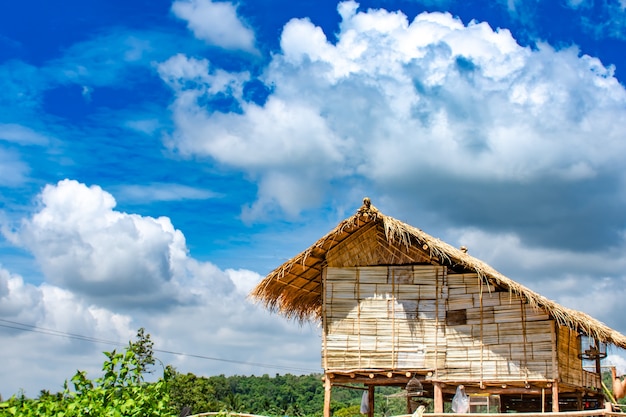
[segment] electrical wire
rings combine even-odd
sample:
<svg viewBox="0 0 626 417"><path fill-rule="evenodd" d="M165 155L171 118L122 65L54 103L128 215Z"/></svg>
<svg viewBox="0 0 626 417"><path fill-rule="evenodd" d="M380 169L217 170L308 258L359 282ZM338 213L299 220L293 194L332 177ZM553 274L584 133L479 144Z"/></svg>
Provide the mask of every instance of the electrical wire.
<svg viewBox="0 0 626 417"><path fill-rule="evenodd" d="M0 327L43 334L88 342L112 345L117 346L125 346L128 344L78 334L59 331L13 321L0 318ZM231 359L226 359L196 354L179 352L155 348L152 348L153 352L163 353L186 357L244 365L258 367L276 369L288 371L295 371L311 373L318 372L310 369L260 363L242 361Z"/></svg>

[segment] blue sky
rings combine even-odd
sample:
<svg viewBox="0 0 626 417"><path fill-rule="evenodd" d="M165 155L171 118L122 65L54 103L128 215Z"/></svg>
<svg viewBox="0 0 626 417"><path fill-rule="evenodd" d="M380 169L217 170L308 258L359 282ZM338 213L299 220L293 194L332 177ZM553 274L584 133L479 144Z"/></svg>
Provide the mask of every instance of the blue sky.
<svg viewBox="0 0 626 417"><path fill-rule="evenodd" d="M199 356L160 354L161 361L197 375L319 372L320 330L314 325L298 326L251 303L245 295L264 275L314 242L359 207L365 195L380 209L454 245L462 245L507 276L566 306L584 311L626 333L623 304L625 279L626 175L622 165L626 155L626 5L623 1L347 1L242 1L235 3L204 0L69 2L8 2L0 15L0 321L0 354L11 359L0 371L0 394L5 398L23 388L32 397L41 389L58 390L77 368L97 373L108 345L52 335L51 331L125 344L141 326L152 335L157 349ZM609 359L622 367L621 350Z"/></svg>

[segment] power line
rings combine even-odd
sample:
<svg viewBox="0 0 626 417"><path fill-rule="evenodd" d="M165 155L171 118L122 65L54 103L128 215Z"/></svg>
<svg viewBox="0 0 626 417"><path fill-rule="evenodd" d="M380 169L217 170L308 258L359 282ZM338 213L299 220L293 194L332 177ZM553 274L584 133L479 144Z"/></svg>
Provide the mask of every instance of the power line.
<svg viewBox="0 0 626 417"><path fill-rule="evenodd" d="M24 331L28 331L38 333L54 336L62 337L90 342L124 346L125 344L102 339L71 333L63 332L51 329L43 328L31 325L8 320L4 319L0 319L0 322L9 323L17 326L12 326L4 324L0 324L0 327L10 328Z"/></svg>
<svg viewBox="0 0 626 417"><path fill-rule="evenodd" d="M4 319L0 319L0 327L43 334L94 343L98 343L119 346L125 346L128 344L78 334L59 331L13 321ZM309 369L294 367L267 364L212 357L203 355L179 352L161 349L153 348L153 351L163 353L186 357L190 357L199 359L223 362L251 366L267 368L305 372L313 373L318 371Z"/></svg>

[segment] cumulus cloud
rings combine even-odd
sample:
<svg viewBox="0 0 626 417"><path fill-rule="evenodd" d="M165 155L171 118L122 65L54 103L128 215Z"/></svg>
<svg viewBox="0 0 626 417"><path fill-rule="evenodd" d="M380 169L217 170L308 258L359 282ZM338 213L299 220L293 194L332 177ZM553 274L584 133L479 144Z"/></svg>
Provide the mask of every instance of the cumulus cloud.
<svg viewBox="0 0 626 417"><path fill-rule="evenodd" d="M613 75L613 69L573 48L558 50L544 43L535 49L520 46L508 31L477 22L464 23L446 13L422 13L410 21L403 13L378 10L360 11L356 2L344 2L337 7L342 19L336 40L329 40L323 30L308 19L293 19L285 25L281 38L281 52L274 55L262 79L273 90L263 104L247 102L236 88L214 90L205 70L192 58L175 57L178 69L174 72L171 60L160 66L161 77L175 89L176 97L171 107L175 125L169 144L185 154L211 157L220 163L248 173L258 184L258 198L243 213L251 219L268 215L277 209L295 215L327 198L331 184L348 183L351 189L356 183L402 200L419 190L422 207L479 226L505 223L524 238L551 239L573 232L558 227L563 206L569 206L569 225L576 221L594 243L612 243L617 237L612 223L622 210L623 200L612 197L625 181L619 159L626 149L623 133L613 121L626 117L626 92ZM205 104L221 93L237 103L236 110L217 110ZM605 225L590 224L591 213L607 220ZM477 204L449 204L450 197L469 203L475 200ZM534 196L534 207L522 204Z"/></svg>
<svg viewBox="0 0 626 417"><path fill-rule="evenodd" d="M189 257L183 234L174 228L167 217L154 218L124 213L114 210L116 203L114 197L97 186L90 187L72 180L64 180L55 185L47 185L40 195L41 209L21 224L19 229L10 236L14 242L23 246L32 252L49 282L71 290L103 305L123 307L164 307L181 302L194 303L199 301L194 291L209 286L214 292L225 294L233 291L233 284L227 276L212 264L199 262Z"/></svg>
<svg viewBox="0 0 626 417"><path fill-rule="evenodd" d="M61 369L66 369L66 378L71 377L77 366L90 371L97 371L98 365L92 358L102 346L84 342L88 340L99 340L123 344L134 335L130 316L113 312L107 309L90 304L80 297L67 290L47 284L35 285L25 282L23 278L0 267L0 342L3 346L7 357L14 358L4 363L4 372L12 378L5 378L0 390L7 396L16 393L18 388L32 387L37 381L46 383L40 388L61 389L63 381L58 379ZM33 363L46 363L45 367L32 366ZM26 392L30 396L35 396L38 392Z"/></svg>
<svg viewBox="0 0 626 417"><path fill-rule="evenodd" d="M319 330L289 322L247 299L248 293L262 278L258 273L243 269L221 270L211 263L199 261L190 256L183 234L173 226L168 218L156 218L115 211L116 198L98 186L88 186L73 180L65 180L45 187L39 197L35 213L11 230L2 228L6 238L30 251L43 274L43 282L37 285L28 283L20 276L0 267L0 344L7 347L5 354L16 359L6 366L5 373L16 377L1 379L0 388L3 396L10 396L23 386L62 390L63 377L70 378L78 368L96 376L103 358L97 352L113 349L107 342L124 344L131 340L139 327L145 328L155 342L156 356L181 371L204 375L225 373L258 374L277 371L314 372L319 370ZM32 363L46 363L46 370L28 365ZM274 347L290 346L288 352ZM37 392L26 392L32 397Z"/></svg>
<svg viewBox="0 0 626 417"><path fill-rule="evenodd" d="M196 37L205 41L210 44L226 49L240 50L248 52L256 52L254 32L246 25L238 15L236 7L231 2L214 2L210 0L177 0L172 5L172 12L179 18L187 21L188 28L193 32Z"/></svg>

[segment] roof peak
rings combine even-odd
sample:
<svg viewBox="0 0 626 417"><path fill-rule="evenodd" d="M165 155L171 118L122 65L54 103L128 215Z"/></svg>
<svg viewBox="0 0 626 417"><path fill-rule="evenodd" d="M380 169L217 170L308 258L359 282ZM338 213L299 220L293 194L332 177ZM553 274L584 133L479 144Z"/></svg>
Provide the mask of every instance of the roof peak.
<svg viewBox="0 0 626 417"><path fill-rule="evenodd" d="M357 211L357 216L362 216L369 217L370 214L374 217L376 217L379 213L379 212L377 208L371 204L371 199L368 197L364 197L363 200L363 204Z"/></svg>

